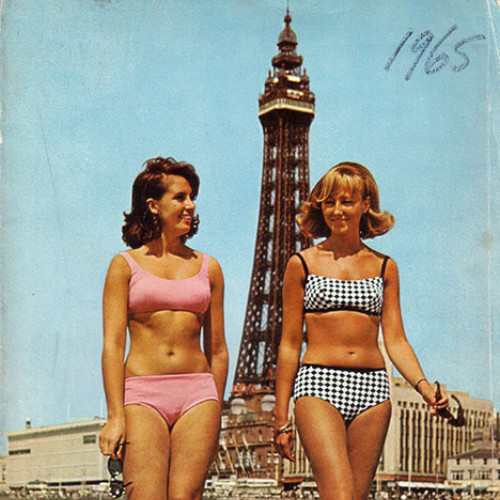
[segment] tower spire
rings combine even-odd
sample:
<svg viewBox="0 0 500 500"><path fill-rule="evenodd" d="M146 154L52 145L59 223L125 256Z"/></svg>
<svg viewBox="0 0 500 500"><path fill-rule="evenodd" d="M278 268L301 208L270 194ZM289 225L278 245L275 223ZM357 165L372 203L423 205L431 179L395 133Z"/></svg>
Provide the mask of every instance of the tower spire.
<svg viewBox="0 0 500 500"><path fill-rule="evenodd" d="M289 13L289 9L287 6L287 11L284 20L285 26L279 35L277 45L279 49L279 53L272 58L272 64L275 68L290 72L295 72L299 71L302 61L302 56L296 54L297 37L291 26L292 18Z"/></svg>

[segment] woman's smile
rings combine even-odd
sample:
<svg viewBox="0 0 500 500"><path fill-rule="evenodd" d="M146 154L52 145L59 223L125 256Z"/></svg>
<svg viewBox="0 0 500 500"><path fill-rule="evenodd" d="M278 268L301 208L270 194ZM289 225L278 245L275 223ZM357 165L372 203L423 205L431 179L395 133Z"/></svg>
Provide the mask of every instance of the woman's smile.
<svg viewBox="0 0 500 500"><path fill-rule="evenodd" d="M351 228L359 233L359 224L362 216L368 208L367 201L362 199L360 192L341 192L336 194L333 194L322 203L323 216L326 223L330 228L331 231L340 230L346 230Z"/></svg>

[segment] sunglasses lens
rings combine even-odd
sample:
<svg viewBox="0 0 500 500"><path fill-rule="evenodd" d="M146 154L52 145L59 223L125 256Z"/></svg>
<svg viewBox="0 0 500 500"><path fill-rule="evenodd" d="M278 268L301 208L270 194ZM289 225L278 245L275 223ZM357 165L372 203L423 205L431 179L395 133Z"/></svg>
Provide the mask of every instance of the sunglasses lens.
<svg viewBox="0 0 500 500"><path fill-rule="evenodd" d="M109 458L108 463L108 470L109 472L113 477L118 475L122 473L123 468L122 461L118 459Z"/></svg>
<svg viewBox="0 0 500 500"><path fill-rule="evenodd" d="M119 498L123 496L125 490L125 486L127 486L132 483L127 483L127 485L124 485L123 481L116 479L116 477L123 473L123 463L121 459L115 459L109 456L108 463L108 470L111 476L111 479L109 483L109 493L110 497L115 498ZM125 442L121 445L124 446Z"/></svg>
<svg viewBox="0 0 500 500"><path fill-rule="evenodd" d="M122 496L123 494L124 487L123 482L114 480L110 482L109 489L110 496L113 498L118 498Z"/></svg>
<svg viewBox="0 0 500 500"><path fill-rule="evenodd" d="M437 414L442 417L446 419L450 419L454 417L453 416L447 409L439 409L438 411L437 409Z"/></svg>

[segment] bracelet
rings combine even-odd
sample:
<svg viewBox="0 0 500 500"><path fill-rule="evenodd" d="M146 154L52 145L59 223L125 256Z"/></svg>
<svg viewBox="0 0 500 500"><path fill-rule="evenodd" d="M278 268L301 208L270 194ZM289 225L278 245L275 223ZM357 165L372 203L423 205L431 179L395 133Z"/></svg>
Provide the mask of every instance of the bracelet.
<svg viewBox="0 0 500 500"><path fill-rule="evenodd" d="M426 381L428 380L424 377L420 379L415 383L414 387L416 391L420 393L418 387L421 382Z"/></svg>
<svg viewBox="0 0 500 500"><path fill-rule="evenodd" d="M279 434L286 433L291 433L292 431L292 426L291 422L288 422L288 423L280 427L279 429L275 430L275 436L276 438Z"/></svg>

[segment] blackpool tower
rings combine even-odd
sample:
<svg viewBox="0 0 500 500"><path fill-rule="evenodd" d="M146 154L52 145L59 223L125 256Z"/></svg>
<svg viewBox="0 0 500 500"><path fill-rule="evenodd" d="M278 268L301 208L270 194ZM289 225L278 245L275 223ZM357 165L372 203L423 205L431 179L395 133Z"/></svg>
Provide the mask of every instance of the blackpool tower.
<svg viewBox="0 0 500 500"><path fill-rule="evenodd" d="M259 119L263 128L264 140L260 206L253 267L243 333L231 396L251 395L255 390L273 390L278 348L281 336L282 320L282 284L285 267L290 256L308 245L309 241L298 233L294 219L300 205L306 198L309 190L309 155L308 138L310 125L314 117L314 95L309 88L309 78L302 66L302 57L296 53L297 37L290 25L292 20L288 8L284 19L285 25L278 38L278 54L272 58L272 67L266 80L264 93L259 97Z"/></svg>

